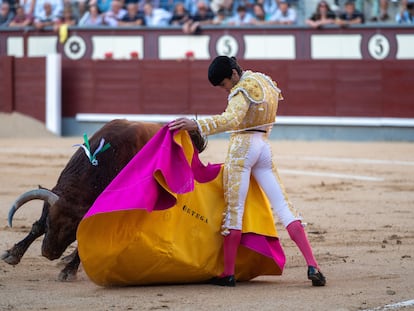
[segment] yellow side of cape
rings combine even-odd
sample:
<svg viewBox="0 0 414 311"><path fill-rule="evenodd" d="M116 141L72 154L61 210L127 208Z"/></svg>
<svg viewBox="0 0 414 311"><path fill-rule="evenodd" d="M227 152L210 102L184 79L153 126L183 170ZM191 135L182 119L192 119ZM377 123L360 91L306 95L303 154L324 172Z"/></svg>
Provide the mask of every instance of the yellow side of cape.
<svg viewBox="0 0 414 311"><path fill-rule="evenodd" d="M127 210L96 214L82 220L78 227L77 236L79 254L85 271L92 281L101 286L114 286L141 285L163 283L186 283L203 282L223 272L223 237L220 233L225 204L223 200L222 170L214 180L207 183L196 183L194 191L180 195L173 194L177 199L176 205L166 210L149 212L141 209ZM263 235L276 238L277 234L269 203L254 179L252 179L246 203L244 218L243 232ZM273 259L242 246L239 249L236 264L236 277L239 281L248 280L260 275L279 275L282 271ZM185 148L188 142L185 138L180 144L184 146L186 156L190 161L192 148ZM156 179L164 189L168 189L162 176L157 175Z"/></svg>
<svg viewBox="0 0 414 311"><path fill-rule="evenodd" d="M161 283L179 283L202 282L223 272L223 238L220 233L224 203L222 195L222 173L213 181L206 184L197 184L194 192L177 196L177 205L167 210L150 212L143 210L133 210L95 215L85 219L79 224L77 236L79 252L85 271L92 281L101 286L138 285ZM272 237L277 237L271 210L260 189L253 180L252 187L257 189L249 192L245 214L243 232L253 232ZM281 274L280 270L272 259L257 253L244 247L240 247L236 264L237 280L249 280L259 275Z"/></svg>

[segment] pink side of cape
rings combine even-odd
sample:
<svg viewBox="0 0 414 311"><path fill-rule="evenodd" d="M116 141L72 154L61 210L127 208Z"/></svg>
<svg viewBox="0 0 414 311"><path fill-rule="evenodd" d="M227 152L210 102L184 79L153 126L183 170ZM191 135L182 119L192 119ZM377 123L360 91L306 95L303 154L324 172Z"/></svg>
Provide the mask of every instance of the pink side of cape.
<svg viewBox="0 0 414 311"><path fill-rule="evenodd" d="M219 173L220 169L220 164L216 164L204 166L199 159L197 151L195 152L190 166L180 145L175 142L173 138L174 133L169 130L168 126L164 126L131 160L100 195L84 217L85 218L89 217L95 214L134 209L145 209L150 212L154 210L160 210L169 208L175 205L176 199L167 190L160 186L154 176L158 171L163 176L171 192L179 194L190 192L194 189L194 180L201 182L207 182L214 179Z"/></svg>
<svg viewBox="0 0 414 311"><path fill-rule="evenodd" d="M241 245L242 245L252 250L265 256L273 259L282 270L283 270L286 260L283 249L280 243L279 239L274 238L256 234L254 233L243 233L241 241Z"/></svg>

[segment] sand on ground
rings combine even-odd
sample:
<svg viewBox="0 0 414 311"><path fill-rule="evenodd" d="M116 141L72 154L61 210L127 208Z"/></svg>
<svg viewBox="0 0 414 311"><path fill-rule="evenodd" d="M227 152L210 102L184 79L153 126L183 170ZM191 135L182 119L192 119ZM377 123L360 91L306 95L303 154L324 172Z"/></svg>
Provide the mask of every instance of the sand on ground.
<svg viewBox="0 0 414 311"><path fill-rule="evenodd" d="M18 265L12 266L0 260L0 310L199 310L414 310L414 144L402 142L334 142L272 141L275 159L290 198L308 224L306 228L317 259L327 279L327 287L312 287L306 277L306 263L280 223L278 227L287 262L282 276L262 276L248 282L238 283L234 289L199 284L148 286L137 286L122 288L103 288L90 281L81 266L76 281L62 283L56 279L62 266L60 260L50 261L40 255L42 237L34 242ZM21 115L0 114L0 253L8 249L27 235L33 222L39 218L42 204L38 201L29 203L15 215L13 228L8 227L7 216L9 209L17 196L40 185L49 188L53 187L61 171L75 150L72 145L83 142L81 137L59 138L45 130L42 124ZM215 163L224 161L227 140L210 139L207 150L202 154L203 161ZM74 250L72 245L67 252Z"/></svg>

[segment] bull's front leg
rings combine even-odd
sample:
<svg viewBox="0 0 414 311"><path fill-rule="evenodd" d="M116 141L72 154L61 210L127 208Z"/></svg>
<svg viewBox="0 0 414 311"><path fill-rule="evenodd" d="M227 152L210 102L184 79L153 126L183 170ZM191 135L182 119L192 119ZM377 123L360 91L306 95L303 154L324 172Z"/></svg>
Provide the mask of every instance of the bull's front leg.
<svg viewBox="0 0 414 311"><path fill-rule="evenodd" d="M72 281L76 279L78 268L80 264L80 258L78 253L78 249L76 248L72 253L64 258L66 260L70 260L66 265L62 271L60 273L58 279L61 281Z"/></svg>
<svg viewBox="0 0 414 311"><path fill-rule="evenodd" d="M33 224L31 230L27 236L22 240L13 246L13 247L6 251L1 255L1 259L7 263L13 265L17 265L21 260L21 259L31 244L39 237L45 233L46 225L46 221L48 210L48 204L44 204L41 218Z"/></svg>

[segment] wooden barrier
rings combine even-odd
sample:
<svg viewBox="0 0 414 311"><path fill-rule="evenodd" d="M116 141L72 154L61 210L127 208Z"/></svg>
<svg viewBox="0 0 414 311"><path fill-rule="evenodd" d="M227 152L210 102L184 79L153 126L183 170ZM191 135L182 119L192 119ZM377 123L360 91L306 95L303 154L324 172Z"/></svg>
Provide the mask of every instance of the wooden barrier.
<svg viewBox="0 0 414 311"><path fill-rule="evenodd" d="M62 63L62 117L74 117L79 113L144 114L197 114L202 115L219 113L225 109L227 94L219 88L212 87L207 80L207 70L209 61L183 61L85 60L73 61L65 59ZM414 75L414 62L410 61L286 61L245 61L240 62L244 69L253 69L265 72L272 76L282 90L285 100L280 103L279 115L290 116L310 116L414 118ZM45 122L45 58L21 58L1 57L0 62L1 96L0 111L5 112L17 111Z"/></svg>

